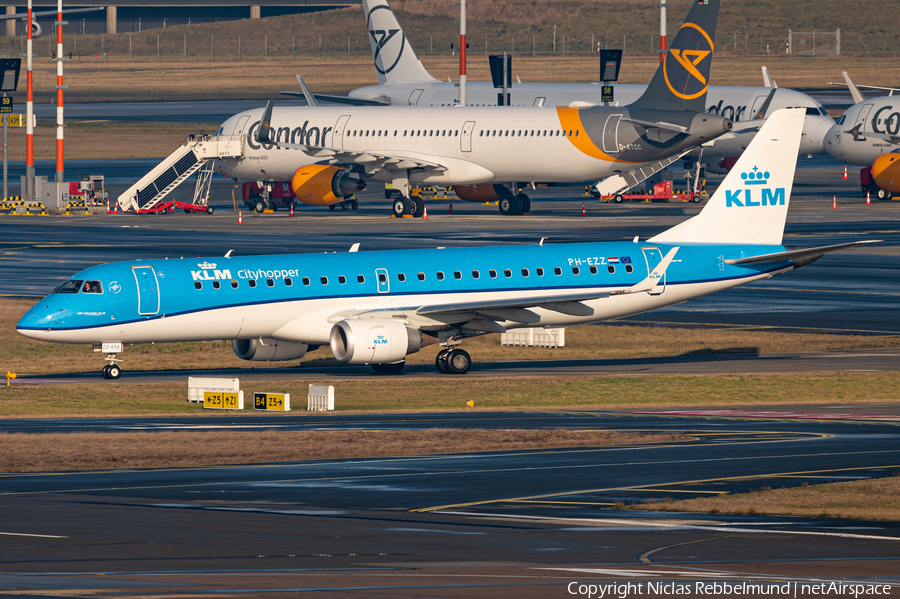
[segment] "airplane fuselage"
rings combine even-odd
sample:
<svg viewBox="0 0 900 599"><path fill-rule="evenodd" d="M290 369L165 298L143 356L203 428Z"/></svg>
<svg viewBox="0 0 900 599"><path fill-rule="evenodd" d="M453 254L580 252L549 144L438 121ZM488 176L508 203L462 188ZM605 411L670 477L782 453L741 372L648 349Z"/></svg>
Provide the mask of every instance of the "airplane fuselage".
<svg viewBox="0 0 900 599"><path fill-rule="evenodd" d="M888 96L864 101L848 108L825 136L825 146L828 153L839 160L861 166L872 166L875 159L882 155L900 149L900 98Z"/></svg>

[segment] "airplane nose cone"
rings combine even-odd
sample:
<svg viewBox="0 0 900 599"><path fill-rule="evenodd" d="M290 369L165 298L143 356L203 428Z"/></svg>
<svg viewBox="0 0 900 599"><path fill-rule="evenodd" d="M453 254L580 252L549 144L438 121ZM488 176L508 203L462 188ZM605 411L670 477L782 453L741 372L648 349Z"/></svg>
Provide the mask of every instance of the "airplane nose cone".
<svg viewBox="0 0 900 599"><path fill-rule="evenodd" d="M801 139L801 152L808 154L817 154L826 151L826 144L825 139L834 125L833 119L822 117L806 117L804 124L803 135Z"/></svg>
<svg viewBox="0 0 900 599"><path fill-rule="evenodd" d="M823 139L825 151L837 159L844 160L843 153L841 149L841 142L842 134L838 125L832 125L825 134Z"/></svg>

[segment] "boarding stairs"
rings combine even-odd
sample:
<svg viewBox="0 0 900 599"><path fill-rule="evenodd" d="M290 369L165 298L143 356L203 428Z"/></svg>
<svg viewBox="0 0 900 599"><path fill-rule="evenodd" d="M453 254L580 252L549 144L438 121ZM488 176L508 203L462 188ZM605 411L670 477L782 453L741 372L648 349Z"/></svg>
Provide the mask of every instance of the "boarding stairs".
<svg viewBox="0 0 900 599"><path fill-rule="evenodd" d="M179 147L137 182L120 195L117 201L122 211L151 212L178 186L197 172L198 176L194 187L193 204L207 204L214 166L216 158L233 158L242 156L243 136L227 136L189 135Z"/></svg>
<svg viewBox="0 0 900 599"><path fill-rule="evenodd" d="M691 148L681 153L653 163L643 167L609 177L595 184L594 189L594 196L607 197L622 193L633 188L657 173L665 169L691 151Z"/></svg>

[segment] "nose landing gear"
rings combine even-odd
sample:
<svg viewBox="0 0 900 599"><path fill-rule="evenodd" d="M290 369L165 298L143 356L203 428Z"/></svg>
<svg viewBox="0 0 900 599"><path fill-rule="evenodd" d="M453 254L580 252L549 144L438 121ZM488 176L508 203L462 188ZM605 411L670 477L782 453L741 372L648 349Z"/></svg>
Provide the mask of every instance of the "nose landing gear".
<svg viewBox="0 0 900 599"><path fill-rule="evenodd" d="M120 360L118 359L116 354L108 354L105 359L111 363L104 366L101 370L101 374L105 379L114 380L118 379L120 377L122 370L118 364Z"/></svg>

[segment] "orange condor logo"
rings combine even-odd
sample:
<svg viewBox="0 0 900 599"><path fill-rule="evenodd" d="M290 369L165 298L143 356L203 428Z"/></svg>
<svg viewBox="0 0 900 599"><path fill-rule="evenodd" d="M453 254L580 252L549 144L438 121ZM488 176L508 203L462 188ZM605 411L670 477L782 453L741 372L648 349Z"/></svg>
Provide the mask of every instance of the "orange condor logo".
<svg viewBox="0 0 900 599"><path fill-rule="evenodd" d="M666 55L664 65L664 73L666 82L669 89L677 97L688 100L700 97L707 91L711 60L706 60L713 52L713 42L707 33L697 25L692 23L685 23L676 38L676 42Z"/></svg>

